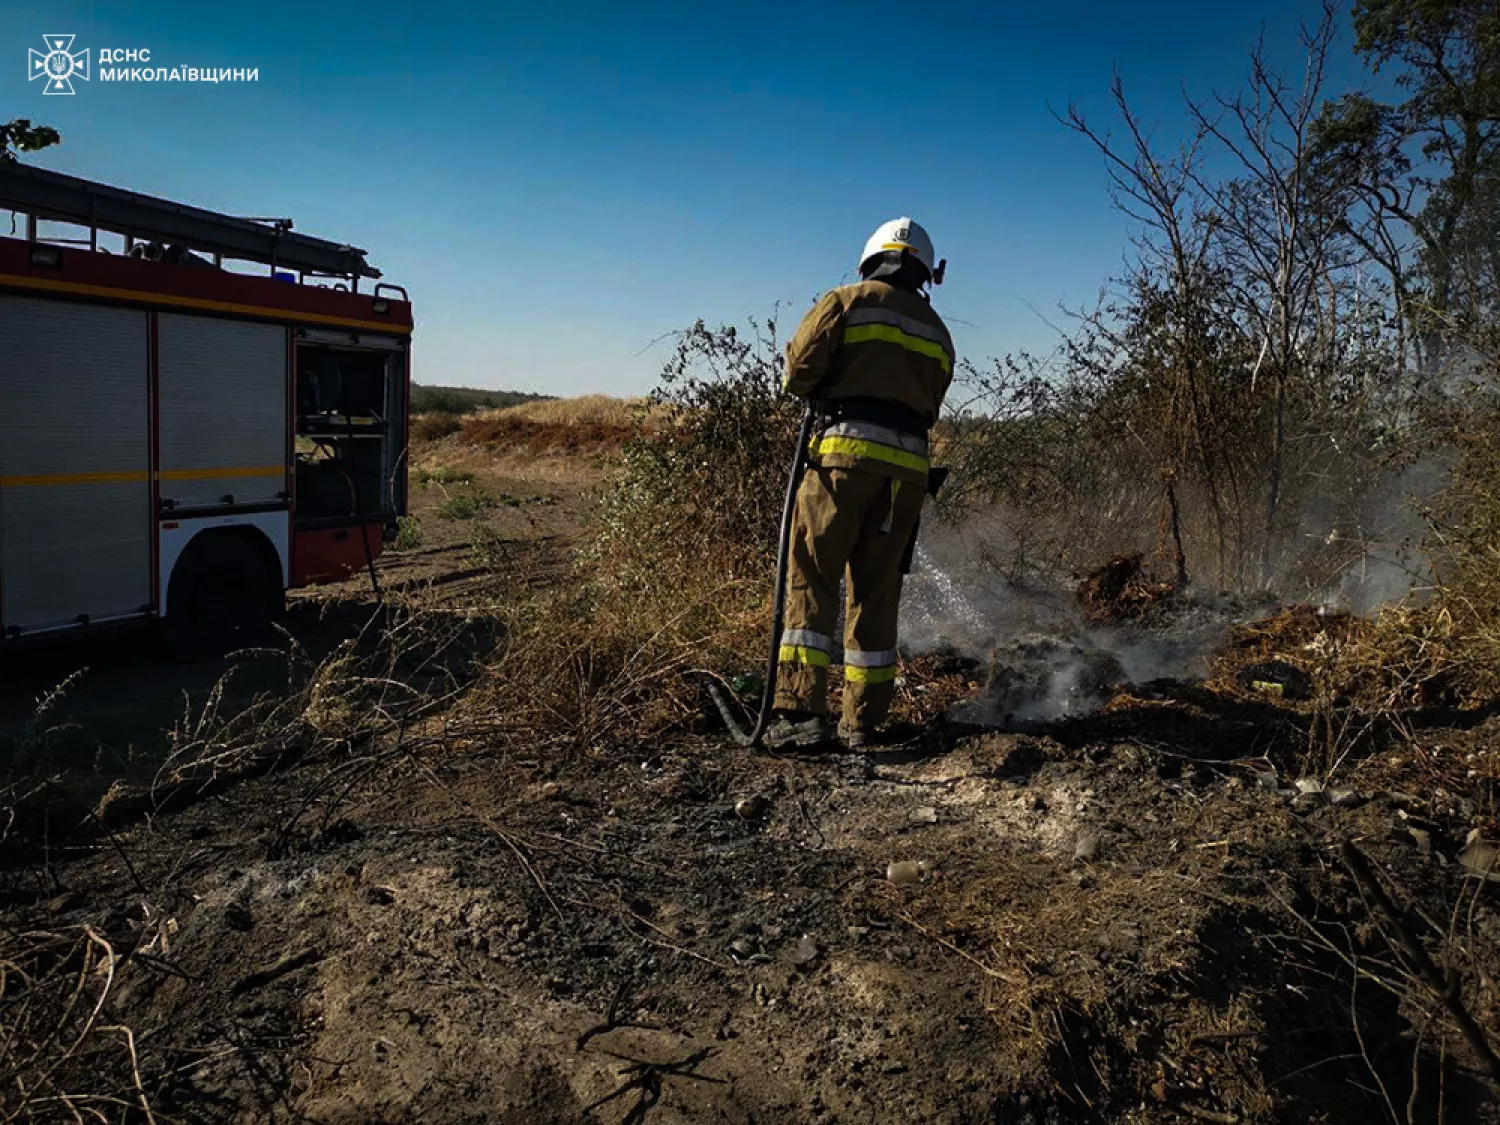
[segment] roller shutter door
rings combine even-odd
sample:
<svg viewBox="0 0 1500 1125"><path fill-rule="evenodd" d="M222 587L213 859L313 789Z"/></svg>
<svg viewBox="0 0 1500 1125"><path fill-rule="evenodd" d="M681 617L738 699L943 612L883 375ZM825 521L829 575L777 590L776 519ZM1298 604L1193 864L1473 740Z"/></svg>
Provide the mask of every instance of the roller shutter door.
<svg viewBox="0 0 1500 1125"><path fill-rule="evenodd" d="M31 298L0 295L0 469L0 624L11 634L145 613L150 607L149 366L147 313Z"/></svg>
<svg viewBox="0 0 1500 1125"><path fill-rule="evenodd" d="M164 313L157 317L161 498L177 510L285 502L290 436L287 394L288 329L277 326Z"/></svg>

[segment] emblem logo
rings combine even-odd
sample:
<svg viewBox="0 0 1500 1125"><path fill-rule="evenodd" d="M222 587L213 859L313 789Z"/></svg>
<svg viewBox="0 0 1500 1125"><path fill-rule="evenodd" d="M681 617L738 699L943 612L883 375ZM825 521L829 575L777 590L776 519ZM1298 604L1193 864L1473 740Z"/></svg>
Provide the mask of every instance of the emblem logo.
<svg viewBox="0 0 1500 1125"><path fill-rule="evenodd" d="M28 80L45 79L44 95L74 95L73 79L77 77L89 81L89 52L86 48L75 53L71 49L75 35L48 34L42 36L47 49L44 53L30 48L28 59Z"/></svg>

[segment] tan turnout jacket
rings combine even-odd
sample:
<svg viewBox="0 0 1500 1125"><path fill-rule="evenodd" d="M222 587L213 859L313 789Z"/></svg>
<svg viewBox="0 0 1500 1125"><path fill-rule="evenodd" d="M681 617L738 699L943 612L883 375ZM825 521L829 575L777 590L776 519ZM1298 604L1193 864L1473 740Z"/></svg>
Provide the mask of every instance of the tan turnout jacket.
<svg viewBox="0 0 1500 1125"><path fill-rule="evenodd" d="M815 392L830 404L842 398L874 399L904 407L923 417L929 426L936 421L953 374L954 348L945 324L922 294L874 279L844 286L827 293L806 315L786 350L785 388L803 398ZM812 452L817 463L829 468L857 468L924 485L929 464L926 438L863 422L842 422L829 427L815 439Z"/></svg>

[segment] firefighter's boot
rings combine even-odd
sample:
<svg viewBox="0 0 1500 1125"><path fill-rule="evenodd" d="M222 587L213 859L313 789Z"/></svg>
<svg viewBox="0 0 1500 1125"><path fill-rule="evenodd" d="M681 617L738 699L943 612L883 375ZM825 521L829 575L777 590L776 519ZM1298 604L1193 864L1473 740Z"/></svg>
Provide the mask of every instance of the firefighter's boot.
<svg viewBox="0 0 1500 1125"><path fill-rule="evenodd" d="M840 724L837 730L837 737L839 742L844 749L852 751L862 751L874 744L878 738L878 733L873 728L849 727Z"/></svg>
<svg viewBox="0 0 1500 1125"><path fill-rule="evenodd" d="M829 739L828 722L824 716L805 712L784 712L767 730L762 741L769 749L782 749L790 747L810 748L825 744Z"/></svg>

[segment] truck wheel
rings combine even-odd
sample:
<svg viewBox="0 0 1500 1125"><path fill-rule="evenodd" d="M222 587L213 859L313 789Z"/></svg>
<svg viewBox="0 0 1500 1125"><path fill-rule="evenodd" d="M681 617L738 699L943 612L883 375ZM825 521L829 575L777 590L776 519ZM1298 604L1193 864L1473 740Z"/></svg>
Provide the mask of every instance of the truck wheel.
<svg viewBox="0 0 1500 1125"><path fill-rule="evenodd" d="M238 535L216 533L197 536L185 549L175 565L168 587L167 643L171 655L178 659L204 659L263 642L270 635L270 626L281 599L280 584L267 569L253 543Z"/></svg>

